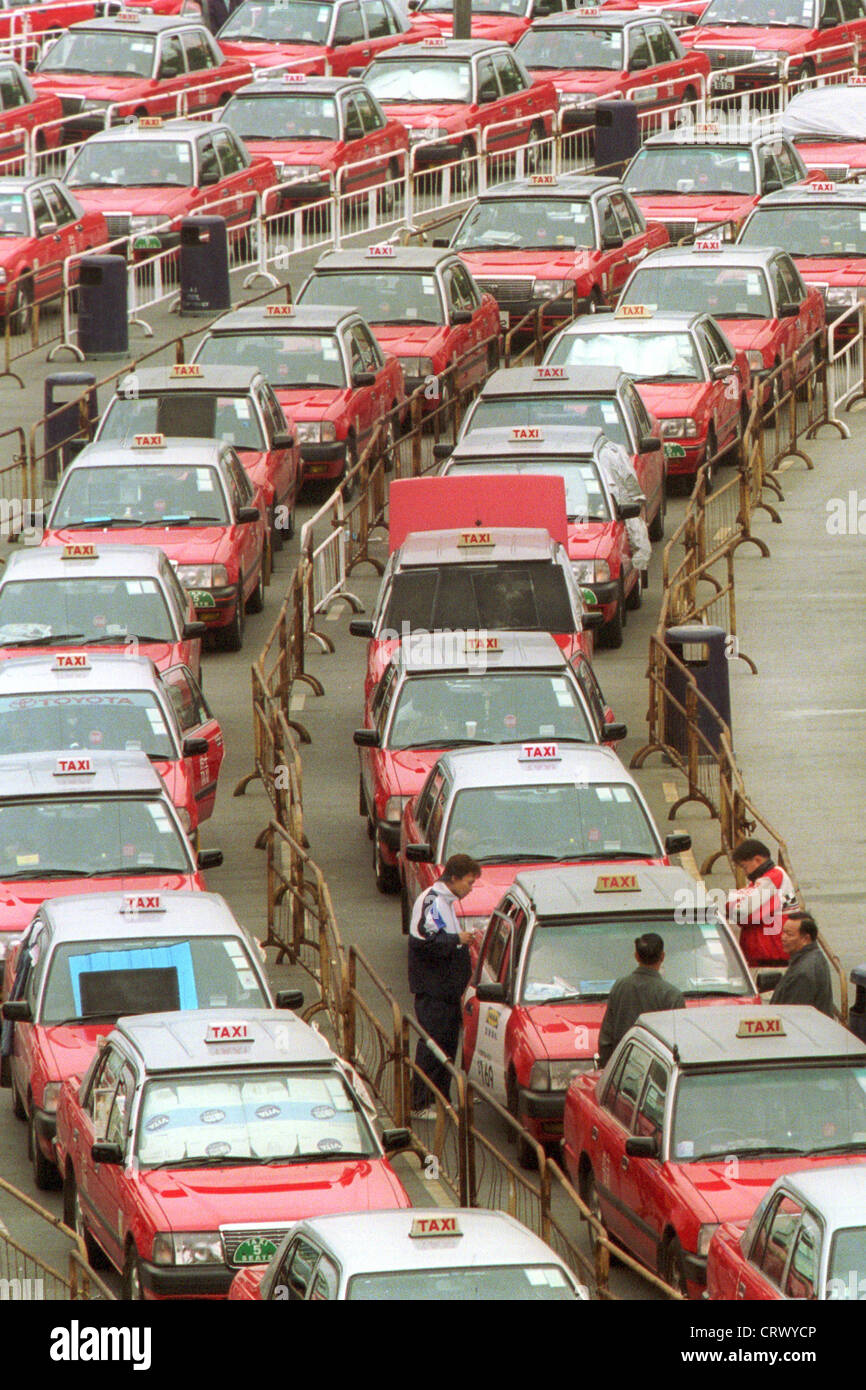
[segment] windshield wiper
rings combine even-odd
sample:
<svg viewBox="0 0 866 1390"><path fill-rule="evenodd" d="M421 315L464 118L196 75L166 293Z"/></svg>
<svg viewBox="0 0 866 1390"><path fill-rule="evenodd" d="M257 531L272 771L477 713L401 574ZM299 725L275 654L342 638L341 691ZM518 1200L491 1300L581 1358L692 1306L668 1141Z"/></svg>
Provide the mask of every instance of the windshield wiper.
<svg viewBox="0 0 866 1390"><path fill-rule="evenodd" d="M496 744L496 740L480 738L442 738L438 739L424 740L404 746L401 751L406 751L418 749L434 749L442 747L453 748L465 746L472 746L481 745L490 746Z"/></svg>
<svg viewBox="0 0 866 1390"><path fill-rule="evenodd" d="M114 1010L110 1011L97 1011L71 1016L62 1020L58 1023L53 1023L43 1020L46 1026L67 1026L76 1024L100 1021L115 1021L120 1015L121 1011Z"/></svg>
<svg viewBox="0 0 866 1390"><path fill-rule="evenodd" d="M113 644L124 646L133 636L138 643L170 643L173 639L169 636L158 636L124 633L119 633L95 637L88 637L81 644L86 645ZM48 641L53 645L58 639L52 637ZM81 637L82 633L75 636Z"/></svg>
<svg viewBox="0 0 866 1390"><path fill-rule="evenodd" d="M425 326L440 326L437 320L418 318L406 318L390 319L374 318L370 317L367 322L380 326L392 326L396 325L410 327L418 325Z"/></svg>
<svg viewBox="0 0 866 1390"><path fill-rule="evenodd" d="M852 1151L863 1151L865 1146L863 1141L850 1140L845 1142L829 1146L823 1146L805 1151L809 1156L814 1155L841 1153Z"/></svg>
<svg viewBox="0 0 866 1390"><path fill-rule="evenodd" d="M11 647L17 647L31 645L51 645L80 639L84 637L84 633L73 633L69 634L48 635L8 640L0 639L0 646Z"/></svg>
<svg viewBox="0 0 866 1390"><path fill-rule="evenodd" d="M729 1156L744 1157L754 1157L772 1154L792 1154L803 1155L807 1151L795 1146L767 1145L748 1147L731 1147L721 1152L712 1153L708 1152L696 1155L693 1161L704 1159L723 1160Z"/></svg>
<svg viewBox="0 0 866 1390"><path fill-rule="evenodd" d="M486 864L536 862L564 862L572 856L564 856L543 852L510 851L505 853L479 856L479 862Z"/></svg>
<svg viewBox="0 0 866 1390"><path fill-rule="evenodd" d="M0 881L7 882L19 879L29 879L33 878L46 879L88 878L95 876L87 871L75 868L58 868L48 869L37 865L29 869L0 875Z"/></svg>
<svg viewBox="0 0 866 1390"><path fill-rule="evenodd" d="M454 250L467 251L471 251L476 250L480 251L513 250L524 249L519 242L480 242L476 243L463 243L459 247L455 246Z"/></svg>

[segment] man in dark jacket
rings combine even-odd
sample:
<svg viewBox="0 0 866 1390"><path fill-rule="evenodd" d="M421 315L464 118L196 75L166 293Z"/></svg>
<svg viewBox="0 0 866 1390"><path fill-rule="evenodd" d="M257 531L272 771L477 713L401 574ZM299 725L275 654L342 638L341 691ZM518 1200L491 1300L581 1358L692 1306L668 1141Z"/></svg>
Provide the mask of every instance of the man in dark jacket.
<svg viewBox="0 0 866 1390"><path fill-rule="evenodd" d="M467 947L474 933L461 930L455 909L456 903L468 895L481 872L480 865L466 854L457 854L447 860L441 878L417 898L413 909L409 934L409 987L414 996L417 1020L450 1061L456 1056L461 1020L461 998L471 976L471 958ZM416 1065L446 1098L450 1099L450 1073L424 1041L419 1039L416 1055ZM412 1109L415 1114L424 1116L432 1095L416 1073L413 1083Z"/></svg>
<svg viewBox="0 0 866 1390"><path fill-rule="evenodd" d="M782 928L782 943L790 959L788 967L772 995L770 1004L802 1004L811 1005L832 1019L834 1011L830 971L826 958L817 943L818 928L813 918L805 912L797 910L789 914Z"/></svg>
<svg viewBox="0 0 866 1390"><path fill-rule="evenodd" d="M616 982L610 992L599 1035L598 1050L601 1066L605 1066L618 1043L642 1013L684 1008L686 1003L681 992L662 978L660 972L665 957L663 937L653 932L648 932L635 940L636 971Z"/></svg>

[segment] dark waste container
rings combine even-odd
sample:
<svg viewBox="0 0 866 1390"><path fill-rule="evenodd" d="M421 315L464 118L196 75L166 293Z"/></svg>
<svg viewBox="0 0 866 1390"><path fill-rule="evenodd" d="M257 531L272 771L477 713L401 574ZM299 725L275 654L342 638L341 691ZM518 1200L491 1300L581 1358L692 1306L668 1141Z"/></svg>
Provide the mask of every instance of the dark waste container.
<svg viewBox="0 0 866 1390"><path fill-rule="evenodd" d="M730 728L730 697L728 659L726 648L728 634L719 627L692 624L666 629L666 643L675 657L685 666L702 694L725 724ZM669 706L666 714L665 741L684 755L688 750L688 738L685 716ZM685 707L687 678L678 666L668 660L665 673L665 685L672 698ZM701 702L698 708L698 727L712 748L718 751L720 744L718 723ZM702 740L698 752L707 752Z"/></svg>
<svg viewBox="0 0 866 1390"><path fill-rule="evenodd" d="M595 107L595 168L617 179L640 146L640 136L638 118L638 105L626 100L599 101Z"/></svg>
<svg viewBox="0 0 866 1390"><path fill-rule="evenodd" d="M866 1043L866 964L852 969L850 973L850 980L855 985L856 993L855 1000L849 1011L848 1025L851 1031Z"/></svg>
<svg viewBox="0 0 866 1390"><path fill-rule="evenodd" d="M93 373L81 371L51 373L44 382L44 411L46 418L44 434L45 457L42 476L46 482L56 483L62 471L87 442L85 438L69 439L80 430L85 422L89 424L91 436L98 417L96 378ZM83 404L78 401L86 390L87 394Z"/></svg>
<svg viewBox="0 0 866 1390"><path fill-rule="evenodd" d="M185 315L208 314L231 308L229 269L228 239L225 219L219 216L202 216L184 218L181 223L180 258L180 279L181 289L180 312Z"/></svg>
<svg viewBox="0 0 866 1390"><path fill-rule="evenodd" d="M86 358L107 358L126 357L128 353L128 265L125 257L114 255L95 255L81 258L79 275L78 345Z"/></svg>

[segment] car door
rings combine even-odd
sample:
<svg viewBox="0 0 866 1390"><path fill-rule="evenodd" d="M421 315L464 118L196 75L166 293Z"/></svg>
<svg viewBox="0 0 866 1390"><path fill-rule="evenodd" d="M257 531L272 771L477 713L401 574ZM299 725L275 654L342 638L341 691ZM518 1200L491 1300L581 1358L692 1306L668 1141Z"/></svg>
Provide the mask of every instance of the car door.
<svg viewBox="0 0 866 1390"><path fill-rule="evenodd" d="M665 1185L663 1164L660 1157L634 1157L623 1153L620 1166L620 1195L625 1210L623 1214L630 1227L630 1245L639 1258L652 1267L656 1265L665 1225L665 1216L669 1206ZM670 1068L657 1057L652 1057L634 1121L633 1132L636 1136L651 1137L657 1141L659 1154L663 1154L666 1106L671 1081Z"/></svg>
<svg viewBox="0 0 866 1390"><path fill-rule="evenodd" d="M241 508L258 506L260 518L266 524L266 505L262 492L255 487L236 452L229 448L224 456L225 473L229 488L232 515L236 520ZM235 519L235 534L240 567L252 591L252 577L258 575L259 568L263 561L264 537L266 531L260 523L238 523ZM277 465L273 474L276 484L285 482L285 470L280 464L287 451L279 449L276 453ZM290 482L288 495L278 492L274 495L281 500L275 505L284 505L281 498L287 495L290 512L294 505L294 496ZM266 404L259 400L260 409Z"/></svg>
<svg viewBox="0 0 866 1390"><path fill-rule="evenodd" d="M715 382L713 394L714 406L713 414L718 445L722 447L737 434L739 428L741 396L740 382L731 350L715 324L705 319L695 327L695 331L700 347L712 373L716 367L730 366L730 375Z"/></svg>
<svg viewBox="0 0 866 1390"><path fill-rule="evenodd" d="M360 89L355 94L356 107L360 117L364 134L362 146L364 160L367 161L365 171L367 181L366 186L379 183L387 174L389 166L387 157L390 143L386 128L386 118L369 93Z"/></svg>
<svg viewBox="0 0 866 1390"><path fill-rule="evenodd" d="M230 226L238 226L255 213L255 200L252 175L248 173L247 168L233 135L225 129L216 129L213 135L214 148L220 165L221 179L219 190L220 197L219 214L224 217Z"/></svg>
<svg viewBox="0 0 866 1390"><path fill-rule="evenodd" d="M444 812L444 775L440 769L434 768L418 797L414 807L410 804L405 825L406 843L426 843L430 845L435 859L435 855ZM430 866L406 860L403 868L406 893L410 913L419 892L433 881L433 873Z"/></svg>
<svg viewBox="0 0 866 1390"><path fill-rule="evenodd" d="M450 332L449 361L461 363L456 373L456 384L460 390L466 390L482 374L478 368L483 365L482 356L475 347L478 336L478 331L474 322L464 323L453 323L454 313L475 313L477 302L471 281L462 263L456 259L443 268L442 274Z"/></svg>
<svg viewBox="0 0 866 1390"><path fill-rule="evenodd" d="M642 489L647 499L646 518L649 525L662 505L665 484L664 450L660 447L654 451L635 454L635 471ZM642 439L655 437L653 422L633 382L629 380L623 383L622 391L636 436L635 441L637 446Z"/></svg>
<svg viewBox="0 0 866 1390"><path fill-rule="evenodd" d="M658 80L657 96L659 105L673 104L683 95L686 83L683 77L684 71L684 61L677 47L676 41L667 26L659 21L646 24L647 35L650 46L654 71L652 76Z"/></svg>
<svg viewBox="0 0 866 1390"><path fill-rule="evenodd" d="M636 101L639 107L648 107L658 104L658 89L654 74L651 70L653 66L653 58L645 23L628 26L626 34L627 44L627 74L625 78L623 94ZM637 91L637 97L632 96Z"/></svg>
<svg viewBox="0 0 866 1390"><path fill-rule="evenodd" d="M221 727L213 715L197 681L187 666L177 665L162 672L162 680L173 709L183 740L195 738L207 740L208 752L184 757L184 762L193 788L200 821L211 817L214 808L219 771L224 753L224 745Z"/></svg>
<svg viewBox="0 0 866 1390"><path fill-rule="evenodd" d="M331 44L332 51L329 64L333 76L347 76L352 67L364 67L369 63L372 53L372 43L368 38L362 15L361 7L357 0L350 0L336 9L333 25Z"/></svg>
<svg viewBox="0 0 866 1390"><path fill-rule="evenodd" d="M370 704L371 725L378 733L381 747L395 695L399 686L397 679L397 668L393 663L389 663L373 693ZM375 750L368 747L359 747L359 772L361 799L369 817L375 820L377 783L374 769L381 755Z"/></svg>
<svg viewBox="0 0 866 1390"><path fill-rule="evenodd" d="M118 1244L114 1217L104 1206L105 1202L113 1203L106 1189L103 1175L107 1165L94 1164L91 1151L93 1141L105 1139L114 1100L126 1060L118 1048L108 1043L90 1077L83 1100L72 1116L71 1149L79 1202L87 1225L114 1260L118 1263Z"/></svg>
<svg viewBox="0 0 866 1390"><path fill-rule="evenodd" d="M840 51L841 46L852 43L852 31L845 20L838 0L821 0L819 11L819 33L817 37L815 60L818 72L827 71L850 65L850 53ZM828 53L820 52L827 49L834 50Z"/></svg>
<svg viewBox="0 0 866 1390"><path fill-rule="evenodd" d="M367 327L360 320L350 324L346 332L353 392L354 413L357 423L357 433L360 453L374 425L390 406L390 402L385 403L383 385L380 379L380 356ZM355 379L358 373L366 375L373 374L375 380L356 384Z"/></svg>
<svg viewBox="0 0 866 1390"><path fill-rule="evenodd" d="M780 359L790 358L801 345L806 336L806 325L800 313L795 317L780 319L776 351ZM790 302L799 303L800 297L797 293L796 288L784 273L780 258L774 258L770 263L769 269L773 296L777 308Z"/></svg>
<svg viewBox="0 0 866 1390"><path fill-rule="evenodd" d="M389 13L383 0L366 0L363 9L363 14L366 24L368 45L367 46L371 61L381 52L393 47L392 30L392 17Z"/></svg>
<svg viewBox="0 0 866 1390"><path fill-rule="evenodd" d="M85 248L85 238L83 221L63 189L55 182L43 184L42 189L49 208L50 215L55 222L61 238L61 261ZM62 283L62 272L57 285L58 291Z"/></svg>
<svg viewBox="0 0 866 1390"><path fill-rule="evenodd" d="M803 1212L784 1279L783 1294L787 1299L812 1301L819 1298L822 1243L824 1234L822 1221L807 1207Z"/></svg>
<svg viewBox="0 0 866 1390"><path fill-rule="evenodd" d="M527 82L512 54L504 49L493 54L493 63L502 95L496 118L497 123L515 121L519 123L501 131L503 138L500 149L513 149L526 143L530 127L531 109L539 99L532 94L531 84Z"/></svg>
<svg viewBox="0 0 866 1390"><path fill-rule="evenodd" d="M618 222L623 240L622 252L630 269L639 264L650 250L650 239L645 221L637 208L625 193L618 192L611 195L611 203Z"/></svg>
<svg viewBox="0 0 866 1390"><path fill-rule="evenodd" d="M129 1061L125 1058L122 1063L108 1113L104 1138L106 1142L119 1144L124 1156L124 1163L94 1163L91 1189L94 1211L98 1213L99 1227L103 1235L106 1251L118 1267L122 1268L124 1260L124 1236L129 1227L132 1213L132 1193L125 1169L129 1154L130 1126L136 1083L136 1075Z"/></svg>
<svg viewBox="0 0 866 1390"><path fill-rule="evenodd" d="M652 1059L650 1052L643 1044L633 1041L624 1047L622 1055L615 1066L590 1132L591 1153L597 1190L604 1222L610 1232L629 1245L631 1237L631 1222L626 1213L621 1194L626 1137L631 1134L636 1108Z"/></svg>
<svg viewBox="0 0 866 1390"><path fill-rule="evenodd" d="M735 1298L744 1301L762 1301L780 1298L786 1270L803 1212L802 1204L782 1189L771 1203L755 1236L751 1249L737 1280Z"/></svg>
<svg viewBox="0 0 866 1390"><path fill-rule="evenodd" d="M34 297L37 301L57 292L58 286L62 283L63 235L56 225L41 187L34 187L28 191L27 198L30 208L30 218L39 245L33 256L33 273L32 277Z"/></svg>
<svg viewBox="0 0 866 1390"><path fill-rule="evenodd" d="M191 113L212 107L216 104L218 94L214 84L216 75L213 71L215 63L204 31L192 29L182 31L181 38L188 75L186 90L187 110Z"/></svg>
<svg viewBox="0 0 866 1390"><path fill-rule="evenodd" d="M341 99L344 138L346 153L344 169L339 191L354 192L368 185L369 167L364 164L368 154L368 137L358 100L358 92L352 92Z"/></svg>
<svg viewBox="0 0 866 1390"><path fill-rule="evenodd" d="M33 121L23 109L32 99L26 91L16 70L10 66L0 67L0 156L5 161L24 154L26 147L25 131L32 126Z"/></svg>
<svg viewBox="0 0 866 1390"><path fill-rule="evenodd" d="M149 103L152 114L174 115L178 110L177 97L182 94L181 115L190 100L187 90L187 72L180 35L167 33L160 36L156 70L159 97Z"/></svg>
<svg viewBox="0 0 866 1390"><path fill-rule="evenodd" d="M197 139L197 169L195 190L191 206L198 208L221 197L220 183L222 176L220 161L217 155L212 134L209 133Z"/></svg>
<svg viewBox="0 0 866 1390"><path fill-rule="evenodd" d="M632 262L626 257L624 232L616 215L611 196L603 193L596 201L602 258L602 282L609 301L618 296L631 272Z"/></svg>
<svg viewBox="0 0 866 1390"><path fill-rule="evenodd" d="M31 1016L35 1021L40 988L51 949L51 941L48 926L40 920L31 930L26 950L26 960L21 962L23 975L20 981L16 972L14 999L24 999L30 1006ZM33 1074L37 1041L35 1030L32 1023L16 1022L2 1026L12 1028L12 1049L10 1057L13 1084L18 1096L26 1102Z"/></svg>
<svg viewBox="0 0 866 1390"><path fill-rule="evenodd" d="M506 1034L514 1003L512 957L513 924L504 911L496 910L485 937L477 978L478 982L488 984L499 983L505 988L505 999L501 1002L467 1001L467 1012L471 1003L477 1015L474 1051L468 1071L469 1077L501 1104L506 1104Z"/></svg>

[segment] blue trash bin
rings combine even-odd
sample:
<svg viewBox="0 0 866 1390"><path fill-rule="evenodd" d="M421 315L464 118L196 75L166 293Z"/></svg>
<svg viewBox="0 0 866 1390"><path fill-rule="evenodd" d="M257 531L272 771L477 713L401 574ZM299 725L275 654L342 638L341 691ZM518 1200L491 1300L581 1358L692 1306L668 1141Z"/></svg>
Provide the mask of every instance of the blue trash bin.
<svg viewBox="0 0 866 1390"><path fill-rule="evenodd" d="M87 359L125 358L128 354L129 339L128 324L128 264L125 257L116 255L94 255L82 257L79 272L78 345Z"/></svg>
<svg viewBox="0 0 866 1390"><path fill-rule="evenodd" d="M640 134L638 118L638 106L632 102L620 99L613 101L598 101L595 106L595 169L618 179L628 163L640 147Z"/></svg>
<svg viewBox="0 0 866 1390"><path fill-rule="evenodd" d="M79 402L81 396L87 392L83 413L91 436L98 417L98 407L95 374L82 371L68 371L50 374L44 382L44 409L46 420L44 433L45 457L43 468L43 478L45 482L56 484L62 471L87 442L84 438L70 439L82 429L82 413ZM57 409L69 401L65 409Z"/></svg>
<svg viewBox="0 0 866 1390"><path fill-rule="evenodd" d="M183 218L181 223L180 256L180 311L182 315L208 315L231 308L229 273L228 237L225 219L219 216L202 216Z"/></svg>
<svg viewBox="0 0 866 1390"><path fill-rule="evenodd" d="M724 723L730 728L731 720L728 656L726 652L727 634L722 628L693 624L666 629L665 642L674 655L687 669L700 691ZM665 741L682 754L688 753L688 733L685 716L668 706L665 725ZM675 700L685 707L687 678L678 666L668 660L665 672L665 687ZM720 733L717 722L701 703L698 712L698 729L715 752L720 749Z"/></svg>

